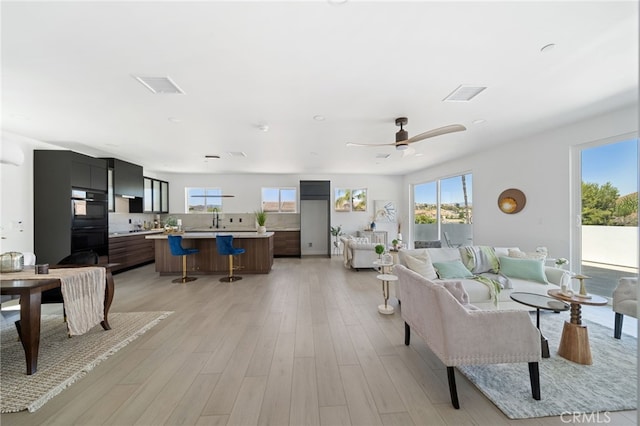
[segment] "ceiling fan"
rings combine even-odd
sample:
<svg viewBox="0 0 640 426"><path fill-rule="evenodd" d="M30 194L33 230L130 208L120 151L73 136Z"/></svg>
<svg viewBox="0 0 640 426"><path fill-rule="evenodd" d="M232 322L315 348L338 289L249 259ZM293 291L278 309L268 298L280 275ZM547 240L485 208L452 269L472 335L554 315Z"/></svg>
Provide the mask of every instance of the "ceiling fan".
<svg viewBox="0 0 640 426"><path fill-rule="evenodd" d="M426 139L450 133L466 130L466 127L460 124L454 124L430 130L410 138L408 136L408 132L402 128L408 123L408 118L404 117L400 117L395 120L395 125L400 127L400 129L396 134L396 142L383 144L371 144L347 143L347 146L366 147L395 146L397 150L406 150L409 148L409 144Z"/></svg>

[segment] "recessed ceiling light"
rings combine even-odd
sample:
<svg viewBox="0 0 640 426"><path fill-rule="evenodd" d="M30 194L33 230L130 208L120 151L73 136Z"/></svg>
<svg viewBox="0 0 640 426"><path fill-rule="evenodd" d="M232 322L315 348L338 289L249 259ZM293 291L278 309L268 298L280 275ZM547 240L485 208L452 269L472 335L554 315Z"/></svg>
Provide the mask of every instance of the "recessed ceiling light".
<svg viewBox="0 0 640 426"><path fill-rule="evenodd" d="M320 115L315 115L313 118L314 120L319 121L324 121L326 118L324 116Z"/></svg>
<svg viewBox="0 0 640 426"><path fill-rule="evenodd" d="M269 126L266 124L261 124L257 126L260 131L264 132L268 132L269 130Z"/></svg>
<svg viewBox="0 0 640 426"><path fill-rule="evenodd" d="M460 85L452 92L448 96L443 99L443 101L448 102L468 102L488 87L480 86Z"/></svg>
<svg viewBox="0 0 640 426"><path fill-rule="evenodd" d="M390 157L390 154L379 153L377 154L376 154L375 158L380 159L386 159Z"/></svg>
<svg viewBox="0 0 640 426"><path fill-rule="evenodd" d="M175 123L178 123L182 121L180 118L174 117L170 117L169 116L168 121Z"/></svg>
<svg viewBox="0 0 640 426"><path fill-rule="evenodd" d="M481 124L486 122L486 120L484 119L477 119L472 121L473 124Z"/></svg>
<svg viewBox="0 0 640 426"><path fill-rule="evenodd" d="M339 5L347 3L348 0L327 0L328 3L332 5Z"/></svg>
<svg viewBox="0 0 640 426"><path fill-rule="evenodd" d="M553 43L551 43L544 46L540 49L541 52L545 52L545 53L549 52L555 48L557 46Z"/></svg>

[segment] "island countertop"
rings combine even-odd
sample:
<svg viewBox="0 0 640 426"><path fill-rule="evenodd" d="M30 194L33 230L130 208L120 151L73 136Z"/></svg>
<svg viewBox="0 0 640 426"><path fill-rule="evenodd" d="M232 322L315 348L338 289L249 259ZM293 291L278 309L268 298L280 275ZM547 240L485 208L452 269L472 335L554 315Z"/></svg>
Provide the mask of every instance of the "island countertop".
<svg viewBox="0 0 640 426"><path fill-rule="evenodd" d="M179 275L182 271L182 261L181 256L173 256L169 248L168 235L182 236L182 247L199 249L197 253L186 256L188 274L228 274L229 263L228 256L219 254L216 245L216 235L233 235L233 247L246 249L244 253L236 256L235 264L242 267L241 274L265 274L271 271L274 255L274 232L268 232L261 234L255 231L219 231L217 232L191 232L168 234L157 234L145 235L146 239L154 240L155 252L155 269L161 275Z"/></svg>
<svg viewBox="0 0 640 426"><path fill-rule="evenodd" d="M268 238L274 235L274 232L259 233L255 231L235 231L227 232L223 231L215 232L207 232L198 231L194 232L190 232L170 234L154 234L148 235L144 238L151 239L167 239L168 235L175 235L182 236L183 239L215 239L217 234L224 235L232 235L234 239L259 238Z"/></svg>

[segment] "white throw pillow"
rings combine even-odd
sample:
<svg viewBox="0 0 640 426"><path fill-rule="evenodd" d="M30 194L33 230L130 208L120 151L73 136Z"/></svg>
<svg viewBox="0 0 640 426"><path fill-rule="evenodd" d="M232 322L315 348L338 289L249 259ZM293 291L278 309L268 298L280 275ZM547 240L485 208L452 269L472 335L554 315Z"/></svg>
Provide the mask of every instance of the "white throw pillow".
<svg viewBox="0 0 640 426"><path fill-rule="evenodd" d="M526 259L531 259L540 260L544 261L546 258L546 254L538 252L524 252L517 249L508 249L508 257Z"/></svg>
<svg viewBox="0 0 640 426"><path fill-rule="evenodd" d="M406 264L409 269L430 280L438 279L438 277L434 268L431 262L429 255L426 252L418 257L407 255L405 257Z"/></svg>

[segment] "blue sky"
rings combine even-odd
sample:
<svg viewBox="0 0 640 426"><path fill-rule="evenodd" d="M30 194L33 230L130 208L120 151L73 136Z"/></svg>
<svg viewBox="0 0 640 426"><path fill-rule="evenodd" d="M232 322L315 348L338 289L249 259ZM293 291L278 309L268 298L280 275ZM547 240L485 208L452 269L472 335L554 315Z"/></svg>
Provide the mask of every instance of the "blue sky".
<svg viewBox="0 0 640 426"><path fill-rule="evenodd" d="M638 191L638 152L636 139L633 139L615 143L582 150L582 181L589 183L596 183L601 185L609 182L618 189L621 196Z"/></svg>
<svg viewBox="0 0 640 426"><path fill-rule="evenodd" d="M462 189L462 185L461 176L457 176L441 180L441 202L445 204L454 203L464 204L464 197ZM415 186L415 203L423 203L436 204L436 183L434 182L424 184ZM467 173L466 178L467 195L468 201L472 206L472 175Z"/></svg>

